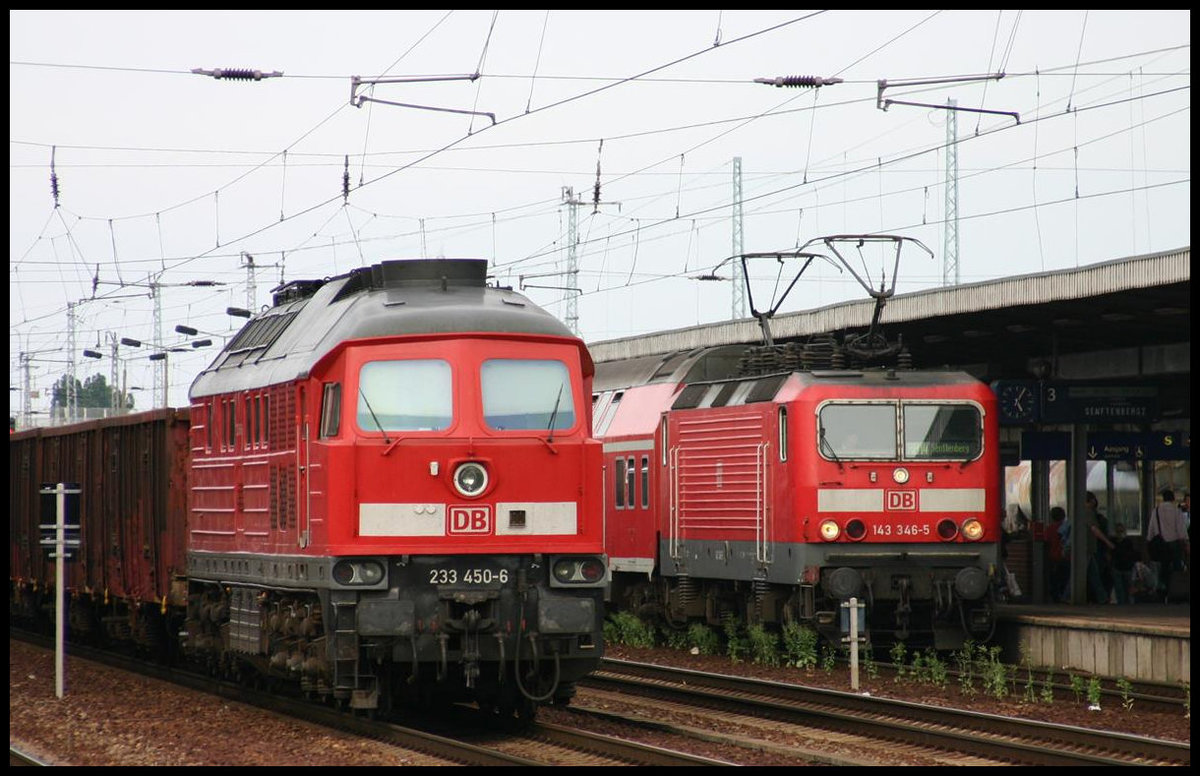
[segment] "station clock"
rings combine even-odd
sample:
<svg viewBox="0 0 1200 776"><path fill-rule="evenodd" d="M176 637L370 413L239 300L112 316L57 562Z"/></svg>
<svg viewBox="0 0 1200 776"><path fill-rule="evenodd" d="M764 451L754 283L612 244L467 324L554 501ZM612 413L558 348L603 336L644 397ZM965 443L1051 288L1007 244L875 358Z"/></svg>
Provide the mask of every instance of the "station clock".
<svg viewBox="0 0 1200 776"><path fill-rule="evenodd" d="M1031 424L1036 422L1040 415L1040 384L1034 380L997 380L991 386L997 398L1000 420L1004 424Z"/></svg>

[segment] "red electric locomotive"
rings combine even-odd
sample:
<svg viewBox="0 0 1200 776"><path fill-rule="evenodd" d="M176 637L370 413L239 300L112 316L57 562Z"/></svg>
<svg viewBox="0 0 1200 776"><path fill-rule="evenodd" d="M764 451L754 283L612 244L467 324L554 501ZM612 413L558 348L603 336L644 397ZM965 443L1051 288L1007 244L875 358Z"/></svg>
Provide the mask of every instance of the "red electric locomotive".
<svg viewBox="0 0 1200 776"><path fill-rule="evenodd" d="M248 322L192 384L185 567L176 569L182 651L222 671L293 679L304 689L366 710L401 702L472 701L499 715L531 716L539 703L567 703L577 680L597 667L602 655L603 594L608 573L602 543L600 444L591 437L589 406L593 368L586 346L553 317L510 289L487 286L484 260L387 261L327 280L292 282L275 290L274 305Z"/></svg>
<svg viewBox="0 0 1200 776"><path fill-rule="evenodd" d="M613 574L612 603L619 608L657 614L677 626L696 616L715 624L728 612L752 622L805 622L837 644L847 624L843 604L853 597L864 605L865 629L877 645L893 639L943 648L957 647L966 638L986 641L994 627L994 593L998 570L1002 499L995 397L987 386L965 373L852 364L870 353L903 356L875 331L839 340L829 336L780 348L771 341L766 313L757 312L769 345L764 347L728 346L598 365L596 400L597 434L603 438L608 477L607 548Z"/></svg>

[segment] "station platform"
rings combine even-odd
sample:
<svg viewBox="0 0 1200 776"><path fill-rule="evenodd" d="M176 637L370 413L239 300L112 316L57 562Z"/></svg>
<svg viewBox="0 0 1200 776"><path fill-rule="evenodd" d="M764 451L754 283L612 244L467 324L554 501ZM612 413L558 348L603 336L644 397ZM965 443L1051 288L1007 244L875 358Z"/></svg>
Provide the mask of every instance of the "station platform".
<svg viewBox="0 0 1200 776"><path fill-rule="evenodd" d="M1023 647L1035 667L1075 670L1107 677L1161 683L1177 686L1182 682L1190 684L1190 602L1180 603L1137 603L1128 605L1016 604L999 604L997 630L994 640L1015 663Z"/></svg>

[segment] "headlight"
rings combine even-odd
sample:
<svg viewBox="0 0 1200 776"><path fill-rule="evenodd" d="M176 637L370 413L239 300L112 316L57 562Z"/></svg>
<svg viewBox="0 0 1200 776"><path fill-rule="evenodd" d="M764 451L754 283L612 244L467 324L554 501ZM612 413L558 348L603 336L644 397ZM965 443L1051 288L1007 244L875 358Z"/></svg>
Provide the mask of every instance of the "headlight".
<svg viewBox="0 0 1200 776"><path fill-rule="evenodd" d="M838 538L840 533L840 529L836 522L830 520L826 520L820 524L819 530L822 538L827 541L832 541Z"/></svg>
<svg viewBox="0 0 1200 776"><path fill-rule="evenodd" d="M958 533L958 527L952 519L948 518L944 518L937 523L937 532L940 539L947 541L954 539Z"/></svg>
<svg viewBox="0 0 1200 776"><path fill-rule="evenodd" d="M593 557L571 557L557 559L552 566L553 579L560 584L594 584L602 581L605 576L605 566L600 559Z"/></svg>
<svg viewBox="0 0 1200 776"><path fill-rule="evenodd" d="M983 525L976 518L969 518L962 523L962 533L965 538L972 541L976 541L983 537L984 531Z"/></svg>
<svg viewBox="0 0 1200 776"><path fill-rule="evenodd" d="M852 518L846 525L846 536L852 540L857 541L862 540L866 534L866 529L865 524L860 518Z"/></svg>
<svg viewBox="0 0 1200 776"><path fill-rule="evenodd" d="M382 563L372 560L340 560L334 566L332 575L335 582L342 585L373 585L381 581L384 575Z"/></svg>
<svg viewBox="0 0 1200 776"><path fill-rule="evenodd" d="M893 470L893 478L896 483L900 484L904 484L908 482L910 476L908 470L902 467Z"/></svg>
<svg viewBox="0 0 1200 776"><path fill-rule="evenodd" d="M482 464L475 462L468 462L459 465L455 471L453 479L455 487L462 495L470 497L476 496L483 492L487 485L488 481L487 471Z"/></svg>

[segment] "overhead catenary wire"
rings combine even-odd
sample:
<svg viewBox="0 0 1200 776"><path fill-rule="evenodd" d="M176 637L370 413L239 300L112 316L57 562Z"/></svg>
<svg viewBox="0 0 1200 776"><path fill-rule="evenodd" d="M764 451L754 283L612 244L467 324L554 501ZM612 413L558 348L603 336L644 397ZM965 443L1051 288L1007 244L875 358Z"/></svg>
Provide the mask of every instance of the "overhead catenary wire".
<svg viewBox="0 0 1200 776"><path fill-rule="evenodd" d="M840 178L841 175L851 175L857 172L853 169L851 170L846 170L846 172L842 173L835 174L835 178ZM988 170L1003 169L1003 167L1000 168L986 168L980 171L980 173L985 173L990 171ZM1019 164L1023 161L1031 161L1029 160L1021 160L1014 163L1004 167L1013 167ZM1057 151L1047 155L1038 155L1037 158L1041 158L1045 156L1050 156L1062 151ZM26 265L30 264L30 260L22 258L22 263L26 264ZM379 213L370 212L371 217L379 217ZM872 168L877 168L877 162L875 163L871 163L870 166L865 166ZM432 229L426 227L426 231L436 230L436 228ZM487 213L488 218L492 218L492 213ZM889 192L888 196L891 195L900 192ZM546 204L550 203L550 200L548 200L541 204ZM1102 138L1097 138L1097 140L1102 139L1105 137L1112 137L1110 136L1102 136ZM446 218L454 218L454 216L446 216ZM1074 167L1069 167L1066 169L1074 169ZM469 213L469 215L475 215L475 213ZM226 254L229 255L236 255L236 253L232 254ZM1169 172L1169 170L1164 170L1164 172ZM1158 119L1153 119L1150 121L1157 120ZM819 185L821 181L817 181ZM529 203L534 205L537 203ZM350 207L354 207L353 203ZM298 248L302 250L302 246ZM222 255L220 254L213 254L216 255ZM161 259L155 259L157 261ZM1177 111L1173 113L1178 113ZM367 210L363 212L368 212ZM387 215L383 217L388 217ZM128 263L128 260L125 261ZM469 223L468 226L469 229ZM25 253L28 254L28 252Z"/></svg>
<svg viewBox="0 0 1200 776"><path fill-rule="evenodd" d="M59 144L55 147L82 150L139 151L150 153L188 153L267 156L266 165L283 152L237 149L200 149L155 147L78 145ZM1077 79L1079 67L1162 53L1169 53L1191 46L1184 45L1138 52L1089 62L1035 70L1027 73L1005 73L1007 82L1024 77L1037 78L1059 76ZM447 152L463 151L470 152L535 146L540 147L555 145L588 144L596 142L595 136L563 140L542 140L517 143L483 144L475 145L468 149L447 149ZM609 140L622 140L742 121L754 116L740 116L722 119L609 136ZM435 149L413 149L401 151L381 151L368 153L363 156L403 154L426 154ZM341 159L343 153L299 152L292 151L293 157L331 157ZM831 108L875 101L874 98L857 98L829 104L825 107ZM811 108L799 108L753 115L784 115L811 110ZM1120 78L1125 76L1127 71L1116 73L1091 73L1092 77ZM10 144L51 147L49 145L28 141L10 140ZM1188 75L1185 71L1173 72L1147 73L1143 75L1176 76ZM205 194L164 209L164 211L191 204ZM130 214L116 219L139 218L149 214ZM932 89L907 91L902 94L919 94ZM619 79L590 77L585 80L599 80L614 81ZM499 76L488 74L489 78L505 77L526 78L530 76ZM943 74L938 78L954 78L954 74ZM735 82L739 84L749 83L748 78ZM572 79L583 80L585 76ZM876 81L861 81L874 84ZM1073 72L1055 72L1065 70Z"/></svg>
<svg viewBox="0 0 1200 776"><path fill-rule="evenodd" d="M707 53L707 49L689 54L662 65L657 66L640 74L568 97L535 109L528 113L507 118L481 130L476 136L484 131L519 118L523 115L531 115L541 112L585 98L619 85L633 81L649 73L653 73ZM363 183L363 186L371 185L409 168L422 161L463 142L473 136L464 135L410 163ZM816 12L798 17L749 33L731 41L727 45L752 39L767 33L814 17L824 12ZM235 239L226 244L235 244L271 228L274 224L267 225ZM313 211L330 203L333 200L325 200L293 214L288 218L293 218ZM323 121L300 138L306 137L331 118L345 106L342 105ZM178 267L205 257L207 253L177 262ZM261 167L263 162L233 181L240 180Z"/></svg>

